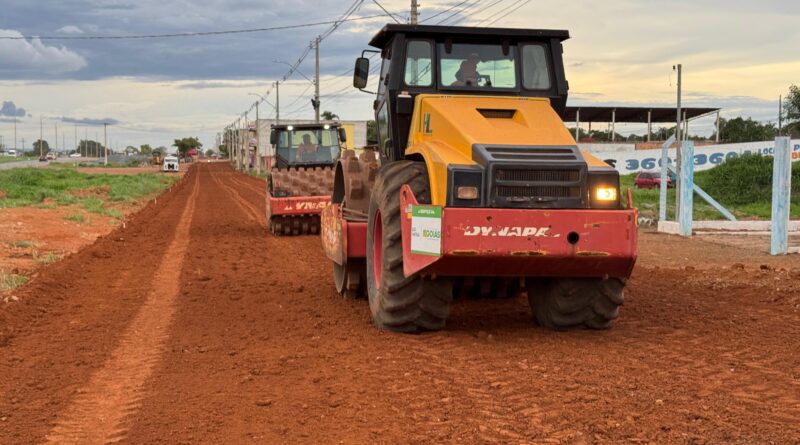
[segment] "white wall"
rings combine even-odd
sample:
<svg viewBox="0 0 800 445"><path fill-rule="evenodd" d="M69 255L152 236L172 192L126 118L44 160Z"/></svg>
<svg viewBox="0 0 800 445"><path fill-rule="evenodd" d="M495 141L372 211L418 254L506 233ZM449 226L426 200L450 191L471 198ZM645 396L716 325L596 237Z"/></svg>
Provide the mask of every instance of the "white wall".
<svg viewBox="0 0 800 445"><path fill-rule="evenodd" d="M695 172L709 169L724 162L726 158L740 156L746 154L754 154L771 155L774 151L774 140L772 141L714 145L699 147L695 147ZM614 167L622 174L629 174L644 171L659 171L660 167L661 150L631 150L627 151L609 150L602 150L598 147L593 150L588 150L593 154ZM792 161L800 161L800 139L791 140L792 154ZM676 148L668 151L670 163L675 163ZM605 144L593 144L597 145L607 145Z"/></svg>

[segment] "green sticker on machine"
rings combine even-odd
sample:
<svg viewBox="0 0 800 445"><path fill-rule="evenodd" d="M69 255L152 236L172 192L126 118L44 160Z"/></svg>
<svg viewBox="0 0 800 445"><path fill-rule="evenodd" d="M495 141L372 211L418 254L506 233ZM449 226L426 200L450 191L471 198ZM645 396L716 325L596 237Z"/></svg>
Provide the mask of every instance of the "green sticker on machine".
<svg viewBox="0 0 800 445"><path fill-rule="evenodd" d="M411 253L436 256L441 256L441 245L442 241L441 226L442 208L437 206L413 205L411 209Z"/></svg>

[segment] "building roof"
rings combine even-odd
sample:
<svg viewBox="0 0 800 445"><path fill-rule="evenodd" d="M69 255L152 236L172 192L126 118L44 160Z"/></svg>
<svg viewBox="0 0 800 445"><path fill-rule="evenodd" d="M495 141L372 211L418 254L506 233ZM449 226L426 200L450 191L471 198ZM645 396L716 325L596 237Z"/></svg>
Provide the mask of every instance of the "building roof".
<svg viewBox="0 0 800 445"><path fill-rule="evenodd" d="M594 122L643 123L648 123L648 110L650 113L650 122L655 123L676 123L677 112L676 108L664 107L620 107L598 106L567 106L563 119L566 122L575 122L577 117L578 110L580 110L580 123ZM689 120L694 118L719 111L719 108L704 108L690 107L681 109Z"/></svg>
<svg viewBox="0 0 800 445"><path fill-rule="evenodd" d="M475 39L484 36L495 41L502 37L514 38L519 40L528 39L556 38L562 41L569 39L569 32L565 30L528 29L524 28L494 28L450 26L413 25L407 24L386 24L370 41L369 45L378 48L383 48L386 44L397 33L407 33L415 36L438 37L444 36L452 38L468 38Z"/></svg>

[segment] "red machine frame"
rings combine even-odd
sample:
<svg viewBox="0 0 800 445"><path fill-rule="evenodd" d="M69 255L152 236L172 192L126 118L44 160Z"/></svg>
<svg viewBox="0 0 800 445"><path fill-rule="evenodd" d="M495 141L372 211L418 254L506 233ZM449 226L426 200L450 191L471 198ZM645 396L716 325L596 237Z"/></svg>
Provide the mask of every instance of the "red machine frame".
<svg viewBox="0 0 800 445"><path fill-rule="evenodd" d="M410 188L404 184L400 192L404 274L409 276L417 272L447 276L491 276L592 277L630 277L636 260L638 211L634 208L606 210L582 209L511 209L442 207L441 212L441 250L439 255L418 254L411 251L411 207L419 204ZM349 222L343 218L339 204L333 204L324 210L322 216L322 240L327 256L340 265L346 264L348 258L366 258L367 226L366 222Z"/></svg>

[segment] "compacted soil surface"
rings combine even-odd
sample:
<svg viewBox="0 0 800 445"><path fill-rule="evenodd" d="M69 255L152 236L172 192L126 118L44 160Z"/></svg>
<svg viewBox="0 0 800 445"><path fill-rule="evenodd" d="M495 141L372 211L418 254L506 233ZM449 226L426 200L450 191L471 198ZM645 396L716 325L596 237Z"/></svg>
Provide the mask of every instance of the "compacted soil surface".
<svg viewBox="0 0 800 445"><path fill-rule="evenodd" d="M314 236L274 238L265 229L264 181L234 172L226 163L195 164L177 186L93 244L59 262L44 267L28 284L12 292L16 298L0 305L0 444L66 443L185 444L259 443L430 444L593 444L597 443L692 444L800 444L800 260L797 256L778 258L719 244L641 232L640 261L628 285L620 319L609 331L552 332L533 325L526 299L456 300L445 331L413 336L381 332L372 326L366 301L341 299L334 290L331 267Z"/></svg>

